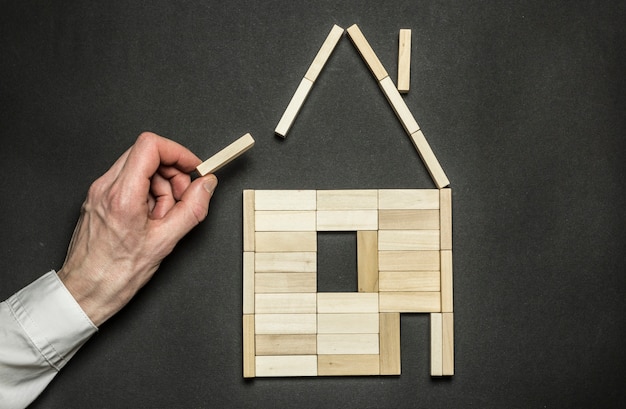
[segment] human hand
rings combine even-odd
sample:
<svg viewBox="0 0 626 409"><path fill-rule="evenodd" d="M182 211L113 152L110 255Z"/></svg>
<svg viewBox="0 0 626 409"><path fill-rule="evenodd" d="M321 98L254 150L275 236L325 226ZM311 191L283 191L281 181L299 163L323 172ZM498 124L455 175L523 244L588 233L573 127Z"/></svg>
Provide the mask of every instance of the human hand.
<svg viewBox="0 0 626 409"><path fill-rule="evenodd" d="M122 155L108 171L91 185L72 238L64 264L57 274L95 325L99 326L121 309L154 274L164 257L168 255L183 236L207 216L210 199L217 185L216 177L210 174L192 181L189 175L202 161L183 146L152 133L142 133L134 145Z"/></svg>

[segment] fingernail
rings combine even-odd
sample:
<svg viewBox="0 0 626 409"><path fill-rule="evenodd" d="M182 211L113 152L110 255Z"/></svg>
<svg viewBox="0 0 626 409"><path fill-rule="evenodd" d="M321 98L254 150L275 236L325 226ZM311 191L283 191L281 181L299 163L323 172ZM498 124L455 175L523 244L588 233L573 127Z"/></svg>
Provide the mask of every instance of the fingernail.
<svg viewBox="0 0 626 409"><path fill-rule="evenodd" d="M212 177L205 181L205 182L203 185L206 191L213 195L214 192L217 186L217 178L213 177Z"/></svg>

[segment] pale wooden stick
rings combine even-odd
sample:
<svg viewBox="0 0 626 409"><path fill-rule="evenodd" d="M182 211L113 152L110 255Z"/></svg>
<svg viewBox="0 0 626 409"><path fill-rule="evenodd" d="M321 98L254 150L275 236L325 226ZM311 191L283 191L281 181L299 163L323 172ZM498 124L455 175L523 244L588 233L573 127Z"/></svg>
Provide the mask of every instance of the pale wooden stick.
<svg viewBox="0 0 626 409"><path fill-rule="evenodd" d="M254 146L255 141L249 133L248 133L243 136L202 163L196 169L198 173L202 176L213 173L221 168Z"/></svg>
<svg viewBox="0 0 626 409"><path fill-rule="evenodd" d="M314 83L307 78L303 78L288 105L275 129L275 134L285 138L294 121L305 101Z"/></svg>
<svg viewBox="0 0 626 409"><path fill-rule="evenodd" d="M411 52L411 29L401 29L399 33L398 67L398 83L397 88L400 93L408 93L410 86L410 74Z"/></svg>
<svg viewBox="0 0 626 409"><path fill-rule="evenodd" d="M368 67L377 80L380 81L389 75L375 53L359 28L355 23L354 25L348 28L347 31L348 35L366 63Z"/></svg>
<svg viewBox="0 0 626 409"><path fill-rule="evenodd" d="M338 42L343 34L344 29L336 25L334 25L310 66L305 75L305 78L309 79L311 82L315 82Z"/></svg>

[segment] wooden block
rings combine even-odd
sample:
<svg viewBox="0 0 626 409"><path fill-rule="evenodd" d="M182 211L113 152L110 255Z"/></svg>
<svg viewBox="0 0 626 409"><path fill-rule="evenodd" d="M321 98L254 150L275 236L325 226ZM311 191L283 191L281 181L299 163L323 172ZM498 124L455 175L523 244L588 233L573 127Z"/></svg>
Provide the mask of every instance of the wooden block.
<svg viewBox="0 0 626 409"><path fill-rule="evenodd" d="M255 231L316 231L316 211L255 211Z"/></svg>
<svg viewBox="0 0 626 409"><path fill-rule="evenodd" d="M401 29L399 33L398 63L398 91L402 93L408 92L410 87L410 76L411 54L411 29Z"/></svg>
<svg viewBox="0 0 626 409"><path fill-rule="evenodd" d="M378 292L378 232L376 231L357 231L357 260L358 292Z"/></svg>
<svg viewBox="0 0 626 409"><path fill-rule="evenodd" d="M315 273L317 268L317 253L313 252L283 252L261 253L257 252L255 256L255 273Z"/></svg>
<svg viewBox="0 0 626 409"><path fill-rule="evenodd" d="M440 292L380 292L379 294L380 312L414 312L418 313L441 312L440 299Z"/></svg>
<svg viewBox="0 0 626 409"><path fill-rule="evenodd" d="M437 159L425 138L421 130L411 134L411 139L414 145L432 178L436 186L440 189L449 185L450 183L438 160Z"/></svg>
<svg viewBox="0 0 626 409"><path fill-rule="evenodd" d="M313 231L308 232L256 232L255 236L256 248L257 252L317 252L317 233Z"/></svg>
<svg viewBox="0 0 626 409"><path fill-rule="evenodd" d="M379 230L378 235L378 249L382 251L385 250L439 250L440 244L440 230Z"/></svg>
<svg viewBox="0 0 626 409"><path fill-rule="evenodd" d="M348 35L368 67L377 80L380 81L389 75L361 31L356 24L347 29Z"/></svg>
<svg viewBox="0 0 626 409"><path fill-rule="evenodd" d="M439 193L438 189L381 189L379 192L379 209L439 209Z"/></svg>
<svg viewBox="0 0 626 409"><path fill-rule="evenodd" d="M315 190L257 190L255 194L255 210L277 210L281 211L288 210L316 210L317 194Z"/></svg>
<svg viewBox="0 0 626 409"><path fill-rule="evenodd" d="M319 75L341 37L343 35L344 29L336 25L334 25L306 73L304 77L314 83Z"/></svg>
<svg viewBox="0 0 626 409"><path fill-rule="evenodd" d="M408 135L411 135L420 130L420 128L413 115L407 106L404 100L396 87L390 77L386 77L378 82L385 96Z"/></svg>
<svg viewBox="0 0 626 409"><path fill-rule="evenodd" d="M440 271L381 271L379 274L379 291L432 291L436 292L440 291Z"/></svg>
<svg viewBox="0 0 626 409"><path fill-rule="evenodd" d="M331 333L335 334L346 333L379 333L379 313L356 313L354 314L318 314L318 333Z"/></svg>
<svg viewBox="0 0 626 409"><path fill-rule="evenodd" d="M440 189L440 223L441 229L441 249L450 250L452 249L452 200L451 189L446 188L444 189Z"/></svg>
<svg viewBox="0 0 626 409"><path fill-rule="evenodd" d="M351 355L358 354L379 354L379 334L317 334L317 345L318 355L324 355L347 354Z"/></svg>
<svg viewBox="0 0 626 409"><path fill-rule="evenodd" d="M440 271L440 256L439 251L379 251L379 271Z"/></svg>
<svg viewBox="0 0 626 409"><path fill-rule="evenodd" d="M254 252L244 252L243 255L243 314L255 314L255 300L254 296L255 290L255 271L254 273L255 264L254 260L255 256Z"/></svg>
<svg viewBox="0 0 626 409"><path fill-rule="evenodd" d="M300 376L317 376L317 355L289 355L285 356L256 356L256 377L277 377Z"/></svg>
<svg viewBox="0 0 626 409"><path fill-rule="evenodd" d="M255 295L255 312L258 314L271 314L275 313L292 314L317 313L317 298L315 293L260 293Z"/></svg>
<svg viewBox="0 0 626 409"><path fill-rule="evenodd" d="M318 353L316 348L317 338L315 334L261 334L256 336L255 340L257 356L281 355L314 355Z"/></svg>
<svg viewBox="0 0 626 409"><path fill-rule="evenodd" d="M452 250L441 250L441 282L442 312L453 312L453 267Z"/></svg>
<svg viewBox="0 0 626 409"><path fill-rule="evenodd" d="M374 354L368 355L318 355L318 376L346 376L369 375L380 375L379 362L379 356Z"/></svg>
<svg viewBox="0 0 626 409"><path fill-rule="evenodd" d="M402 366L402 360L400 354L400 313L394 312L380 313L380 375L400 375Z"/></svg>
<svg viewBox="0 0 626 409"><path fill-rule="evenodd" d="M245 314L243 317L243 374L244 378L248 378L255 377L255 328L254 315L250 314Z"/></svg>
<svg viewBox="0 0 626 409"><path fill-rule="evenodd" d="M400 375L401 371L400 336L400 313L380 313L380 375Z"/></svg>
<svg viewBox="0 0 626 409"><path fill-rule="evenodd" d="M317 331L316 314L257 314L255 316L255 334L316 334Z"/></svg>
<svg viewBox="0 0 626 409"><path fill-rule="evenodd" d="M378 190L317 190L317 210L378 210Z"/></svg>
<svg viewBox="0 0 626 409"><path fill-rule="evenodd" d="M315 293L317 290L317 273L257 273L255 276L255 293Z"/></svg>
<svg viewBox="0 0 626 409"><path fill-rule="evenodd" d="M202 176L215 172L254 146L255 141L249 133L247 133L228 146L217 153L205 161L196 168L197 172Z"/></svg>
<svg viewBox="0 0 626 409"><path fill-rule="evenodd" d="M285 138L294 121L305 101L312 87L313 82L306 78L303 78L300 83L275 129L275 134L284 138Z"/></svg>
<svg viewBox="0 0 626 409"><path fill-rule="evenodd" d="M399 230L403 229L412 230L435 230L440 229L440 215L438 210L394 210L379 210L379 230Z"/></svg>
<svg viewBox="0 0 626 409"><path fill-rule="evenodd" d="M328 211L321 211L317 210L317 231L343 231L376 230L378 229L378 211L374 210L360 210L346 211L342 210Z"/></svg>
<svg viewBox="0 0 626 409"><path fill-rule="evenodd" d="M431 343L431 376L443 376L443 346L442 344L443 340L442 313L430 313Z"/></svg>
<svg viewBox="0 0 626 409"><path fill-rule="evenodd" d="M255 251L255 244L254 240L255 224L254 220L255 212L254 206L255 198L255 190L243 190L243 248L244 252L251 252Z"/></svg>
<svg viewBox="0 0 626 409"><path fill-rule="evenodd" d="M354 293L350 292L348 293L334 292L332 293L317 293L317 299L318 313L378 313L378 293Z"/></svg>
<svg viewBox="0 0 626 409"><path fill-rule="evenodd" d="M442 325L443 329L442 334L443 339L442 344L442 375L446 376L450 376L454 375L454 322L453 313L442 313Z"/></svg>

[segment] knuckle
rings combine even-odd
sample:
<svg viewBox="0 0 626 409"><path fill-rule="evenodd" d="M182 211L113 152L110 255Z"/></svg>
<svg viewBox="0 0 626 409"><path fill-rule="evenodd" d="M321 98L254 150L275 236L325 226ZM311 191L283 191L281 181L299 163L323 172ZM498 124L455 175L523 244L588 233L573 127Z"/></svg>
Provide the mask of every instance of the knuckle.
<svg viewBox="0 0 626 409"><path fill-rule="evenodd" d="M190 208L196 222L196 225L200 223L207 217L208 213L208 208L200 203L193 203Z"/></svg>
<svg viewBox="0 0 626 409"><path fill-rule="evenodd" d="M139 144L150 143L155 139L157 138L157 135L151 132L145 131L144 130L137 138L136 144Z"/></svg>

